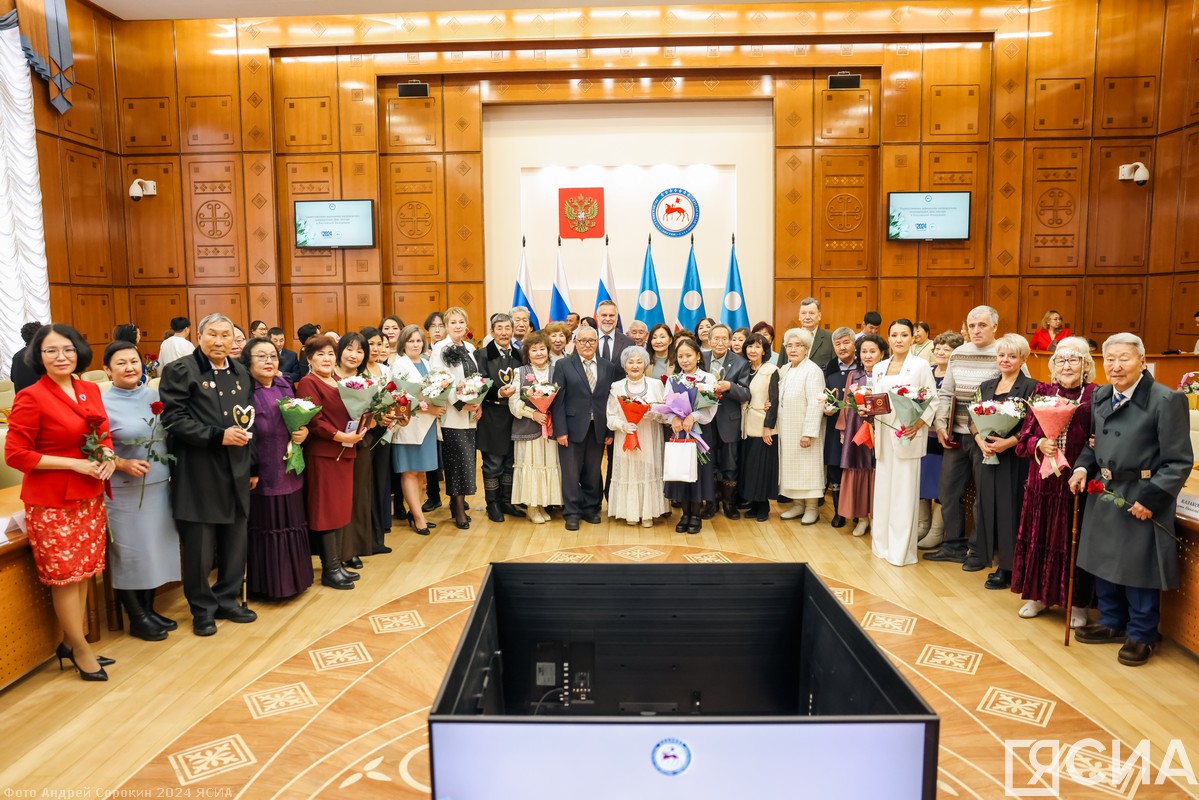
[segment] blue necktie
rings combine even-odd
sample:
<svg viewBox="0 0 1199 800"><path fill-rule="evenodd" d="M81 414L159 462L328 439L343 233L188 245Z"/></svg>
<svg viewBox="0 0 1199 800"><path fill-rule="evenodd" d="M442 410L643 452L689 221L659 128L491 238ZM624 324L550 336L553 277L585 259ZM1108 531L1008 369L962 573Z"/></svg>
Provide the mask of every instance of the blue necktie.
<svg viewBox="0 0 1199 800"><path fill-rule="evenodd" d="M1125 396L1117 391L1113 396L1112 401L1112 406L1113 410L1117 409L1125 400Z"/></svg>

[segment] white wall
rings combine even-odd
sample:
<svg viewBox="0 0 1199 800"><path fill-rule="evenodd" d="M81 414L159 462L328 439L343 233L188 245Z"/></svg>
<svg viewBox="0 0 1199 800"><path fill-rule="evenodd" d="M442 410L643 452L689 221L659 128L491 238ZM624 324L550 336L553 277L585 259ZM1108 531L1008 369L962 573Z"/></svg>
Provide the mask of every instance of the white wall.
<svg viewBox="0 0 1199 800"><path fill-rule="evenodd" d="M550 290L554 276L559 223L558 188L604 186L607 230L620 309L627 325L635 311L648 233L653 235L653 255L667 322L674 322L691 239L666 237L653 227L650 205L660 192L675 187L690 191L700 205L700 220L693 234L708 316L719 318L733 232L751 321L771 318L773 297L773 121L770 101L732 102L674 102L484 107L483 139L487 310L494 311L509 307L524 235L536 309L544 325L548 320ZM571 292L572 308L588 315L594 308L604 244L602 239L563 239L562 252Z"/></svg>

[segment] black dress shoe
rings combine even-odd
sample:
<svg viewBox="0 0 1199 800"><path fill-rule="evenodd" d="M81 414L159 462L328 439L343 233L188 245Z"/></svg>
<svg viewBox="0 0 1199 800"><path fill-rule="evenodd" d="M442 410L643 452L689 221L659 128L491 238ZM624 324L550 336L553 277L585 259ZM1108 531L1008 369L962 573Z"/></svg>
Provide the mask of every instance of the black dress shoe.
<svg viewBox="0 0 1199 800"><path fill-rule="evenodd" d="M348 580L355 581L359 580L361 577L360 573L349 570L344 567L344 565L339 565L339 574L344 578Z"/></svg>
<svg viewBox="0 0 1199 800"><path fill-rule="evenodd" d="M578 517L569 516L564 519L565 529L568 531L578 531L580 528L580 522Z"/></svg>
<svg viewBox="0 0 1199 800"><path fill-rule="evenodd" d="M1011 588L1011 572L1003 569L999 569L988 575L987 579L984 584L985 588L991 590L999 590Z"/></svg>
<svg viewBox="0 0 1199 800"><path fill-rule="evenodd" d="M599 513L594 513L583 515L582 519L589 524L596 525L601 524L601 517Z"/></svg>
<svg viewBox="0 0 1199 800"><path fill-rule="evenodd" d="M385 546L380 546L380 547L373 549L371 555L375 555L386 554L393 552L392 548Z"/></svg>
<svg viewBox="0 0 1199 800"><path fill-rule="evenodd" d="M429 513L441 507L442 506L442 502L440 498L430 498L421 506L422 512Z"/></svg>
<svg viewBox="0 0 1199 800"><path fill-rule="evenodd" d="M968 555L962 563L962 571L975 572L988 568L989 564L985 563L982 559L972 555Z"/></svg>
<svg viewBox="0 0 1199 800"><path fill-rule="evenodd" d="M763 501L756 508L753 513L758 522L763 522L767 521L769 517L770 507L769 502Z"/></svg>
<svg viewBox="0 0 1199 800"><path fill-rule="evenodd" d="M498 503L487 503L486 508L486 512L489 520L497 523L505 521L505 516Z"/></svg>
<svg viewBox="0 0 1199 800"><path fill-rule="evenodd" d="M238 623L249 623L254 621L258 618L256 612L250 609L238 606L227 608L218 608L215 614L217 619L223 619Z"/></svg>
<svg viewBox="0 0 1199 800"><path fill-rule="evenodd" d="M740 499L736 504L736 507L741 510L748 510L752 508L754 504L750 501L744 499Z"/></svg>
<svg viewBox="0 0 1199 800"><path fill-rule="evenodd" d="M341 574L343 573L333 570L323 570L321 576L321 585L340 590L347 590L354 589L354 582Z"/></svg>
<svg viewBox="0 0 1199 800"><path fill-rule="evenodd" d="M527 517L527 513L517 506L510 503L500 503L500 509L504 515L520 518L524 518Z"/></svg>
<svg viewBox="0 0 1199 800"><path fill-rule="evenodd" d="M196 636L211 636L217 632L217 626L213 619L205 617L197 617L193 619L193 631Z"/></svg>
<svg viewBox="0 0 1199 800"><path fill-rule="evenodd" d="M686 514L680 517L680 521L676 524L675 531L679 533L686 533L689 525L689 518Z"/></svg>
<svg viewBox="0 0 1199 800"><path fill-rule="evenodd" d="M72 649L66 646L65 641L57 646L55 654L59 662L61 672L63 669L63 661L70 659L73 653ZM117 662L115 659L97 655L96 660L101 667L113 665Z"/></svg>
<svg viewBox="0 0 1199 800"><path fill-rule="evenodd" d="M717 509L717 504L713 501L704 501L700 514L700 518L708 520L712 519L716 515Z"/></svg>
<svg viewBox="0 0 1199 800"><path fill-rule="evenodd" d="M1102 644L1119 642L1125 640L1125 632L1099 623L1093 623L1075 629L1075 640L1081 643L1092 644Z"/></svg>
<svg viewBox="0 0 1199 800"><path fill-rule="evenodd" d="M359 570L363 568L363 562L359 556L356 556L350 559L344 561L345 566L352 569Z"/></svg>
<svg viewBox="0 0 1199 800"><path fill-rule="evenodd" d="M831 519L830 523L833 528L843 528L846 524L846 518L839 514L835 514Z"/></svg>
<svg viewBox="0 0 1199 800"><path fill-rule="evenodd" d="M948 550L943 547L923 554L923 560L959 563L964 563L966 560L966 554L958 551Z"/></svg>
<svg viewBox="0 0 1199 800"><path fill-rule="evenodd" d="M1128 638L1118 653L1118 662L1127 666L1140 666L1146 663L1152 654L1154 649L1154 645L1134 641Z"/></svg>
<svg viewBox="0 0 1199 800"><path fill-rule="evenodd" d="M689 518L686 530L686 534L698 534L702 528L702 518L694 516Z"/></svg>

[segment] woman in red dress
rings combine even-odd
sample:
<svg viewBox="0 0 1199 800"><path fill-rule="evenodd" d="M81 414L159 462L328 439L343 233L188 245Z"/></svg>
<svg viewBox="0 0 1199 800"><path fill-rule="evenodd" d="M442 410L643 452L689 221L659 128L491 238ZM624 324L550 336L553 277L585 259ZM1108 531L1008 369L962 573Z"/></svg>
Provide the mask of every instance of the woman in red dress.
<svg viewBox="0 0 1199 800"><path fill-rule="evenodd" d="M1051 309L1046 312L1037 331L1035 332L1030 344L1031 350L1039 352L1051 350L1059 342L1066 338L1071 336L1071 332L1065 325L1061 314L1057 311Z"/></svg>
<svg viewBox="0 0 1199 800"><path fill-rule="evenodd" d="M57 649L58 660L70 659L85 681L107 681L104 666L114 662L96 655L85 638L87 580L105 568L106 514L101 495L103 484L114 472L109 425L98 386L73 377L89 366L93 353L83 337L69 325L53 324L42 327L31 340L26 357L30 367L41 378L17 395L10 417L4 456L8 465L24 473L21 496L25 506L27 535L40 580L50 587L56 616L64 632L64 641ZM83 449L89 441L96 446L90 459Z"/></svg>

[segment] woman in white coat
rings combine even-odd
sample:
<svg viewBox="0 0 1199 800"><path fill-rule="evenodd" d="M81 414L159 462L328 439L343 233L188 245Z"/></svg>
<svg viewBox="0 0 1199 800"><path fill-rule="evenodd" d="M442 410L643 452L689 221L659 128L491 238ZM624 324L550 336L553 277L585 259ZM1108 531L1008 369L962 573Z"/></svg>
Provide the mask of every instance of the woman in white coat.
<svg viewBox="0 0 1199 800"><path fill-rule="evenodd" d="M888 336L892 356L874 365L871 386L875 393L887 392L892 395L892 412L874 418L884 424L876 425L874 440L877 459L873 499L872 548L875 555L896 566L916 564L921 460L925 454L928 440L927 429L934 419L938 404L936 384L928 361L911 353L915 326L907 319L898 319L891 324ZM906 395L916 395L922 387L931 399L916 422L905 423L896 412L895 394L901 387L907 387Z"/></svg>
<svg viewBox="0 0 1199 800"><path fill-rule="evenodd" d="M793 328L784 333L782 344L788 363L779 370L778 446L779 450L779 495L799 501L780 515L784 520L802 516L801 523L809 526L818 520L818 502L825 490L825 474L823 461L824 411L824 377L822 369L808 358L814 336L803 328Z"/></svg>
<svg viewBox="0 0 1199 800"><path fill-rule="evenodd" d="M446 408L426 404L426 409L421 410L419 396L416 407L410 409L410 422L405 426L396 428L390 432L392 445L392 469L400 475L402 493L409 509L409 523L419 535L428 535L430 528L436 526L427 521L419 501L421 484L425 479L425 473L436 468L438 455L436 421L446 413ZM391 367L392 379L420 383L428 371L422 358L425 347L425 338L422 329L416 325L407 325L398 335L396 341L396 355Z"/></svg>
<svg viewBox="0 0 1199 800"><path fill-rule="evenodd" d="M450 497L456 528L469 529L471 519L466 513L466 497L475 494L477 465L475 430L482 408L480 403L467 404L458 400L457 385L466 377L478 372L473 344L467 340L468 322L466 311L459 307L450 307L443 315L449 336L434 345L429 364L429 370L446 370L454 376L455 384L451 387L447 410L441 422L442 438L442 455L445 474L446 492Z"/></svg>

